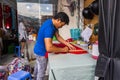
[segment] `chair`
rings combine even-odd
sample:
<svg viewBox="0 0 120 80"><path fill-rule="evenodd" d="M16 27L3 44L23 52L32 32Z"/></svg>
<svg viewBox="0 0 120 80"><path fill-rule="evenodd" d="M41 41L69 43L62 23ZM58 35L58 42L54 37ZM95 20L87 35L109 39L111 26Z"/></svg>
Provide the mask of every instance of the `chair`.
<svg viewBox="0 0 120 80"><path fill-rule="evenodd" d="M15 46L15 54L19 57L21 57L20 48L20 46Z"/></svg>
<svg viewBox="0 0 120 80"><path fill-rule="evenodd" d="M8 76L8 80L26 80L27 79L32 80L31 75L30 73L22 70L20 71L18 71Z"/></svg>

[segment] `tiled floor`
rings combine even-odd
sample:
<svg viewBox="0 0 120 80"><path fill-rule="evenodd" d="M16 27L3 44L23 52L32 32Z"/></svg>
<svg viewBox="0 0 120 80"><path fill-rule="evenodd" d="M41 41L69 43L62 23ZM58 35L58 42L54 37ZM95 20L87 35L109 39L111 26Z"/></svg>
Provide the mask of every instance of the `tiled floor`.
<svg viewBox="0 0 120 80"><path fill-rule="evenodd" d="M6 54L2 56L0 60L0 65L6 65L12 61L15 57L14 58L14 54Z"/></svg>

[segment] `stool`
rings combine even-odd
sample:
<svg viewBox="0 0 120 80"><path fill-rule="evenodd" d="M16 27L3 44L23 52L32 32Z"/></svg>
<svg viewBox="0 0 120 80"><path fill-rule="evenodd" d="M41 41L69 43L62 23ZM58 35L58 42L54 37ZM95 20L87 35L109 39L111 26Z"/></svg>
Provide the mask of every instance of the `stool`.
<svg viewBox="0 0 120 80"><path fill-rule="evenodd" d="M20 71L18 71L8 76L8 80L25 80L29 78L29 80L32 80L31 75L30 73L22 70Z"/></svg>
<svg viewBox="0 0 120 80"><path fill-rule="evenodd" d="M15 46L15 53L19 58L21 55L20 50L20 46Z"/></svg>

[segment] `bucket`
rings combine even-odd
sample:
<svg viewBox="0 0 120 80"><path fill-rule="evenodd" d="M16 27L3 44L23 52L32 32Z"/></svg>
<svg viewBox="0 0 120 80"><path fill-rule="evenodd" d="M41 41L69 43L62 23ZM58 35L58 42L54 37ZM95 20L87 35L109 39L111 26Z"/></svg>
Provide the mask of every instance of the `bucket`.
<svg viewBox="0 0 120 80"><path fill-rule="evenodd" d="M73 28L75 29L70 29L71 38L73 38L75 40L79 40L80 38L80 29L78 28Z"/></svg>

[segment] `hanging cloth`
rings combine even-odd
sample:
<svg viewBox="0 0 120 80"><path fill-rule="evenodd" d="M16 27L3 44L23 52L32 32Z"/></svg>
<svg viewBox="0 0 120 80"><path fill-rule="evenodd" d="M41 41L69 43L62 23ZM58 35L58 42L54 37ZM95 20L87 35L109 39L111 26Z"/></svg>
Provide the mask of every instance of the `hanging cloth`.
<svg viewBox="0 0 120 80"><path fill-rule="evenodd" d="M102 77L101 80L119 80L120 78L120 21L119 23L120 19L120 0L99 0L99 29L98 36L99 46L99 50L100 54L98 58L95 72L95 75L99 77Z"/></svg>

